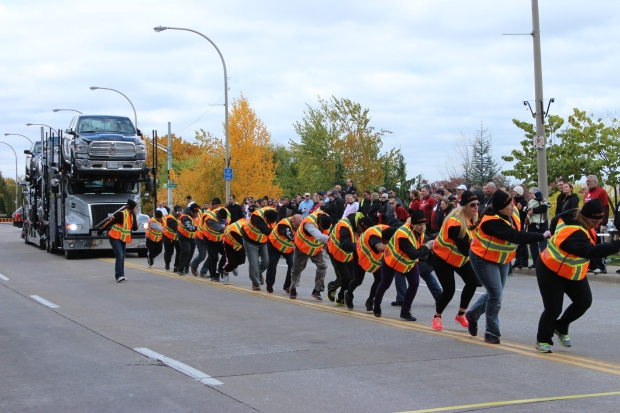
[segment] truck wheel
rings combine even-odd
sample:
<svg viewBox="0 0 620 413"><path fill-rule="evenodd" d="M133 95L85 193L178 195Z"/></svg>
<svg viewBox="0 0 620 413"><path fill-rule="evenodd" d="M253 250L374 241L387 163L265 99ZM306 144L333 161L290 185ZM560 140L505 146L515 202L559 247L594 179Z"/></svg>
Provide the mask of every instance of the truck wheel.
<svg viewBox="0 0 620 413"><path fill-rule="evenodd" d="M51 245L50 232L49 228L47 228L45 234L45 239L46 237L45 243L46 251L49 253L51 253Z"/></svg>
<svg viewBox="0 0 620 413"><path fill-rule="evenodd" d="M77 252L73 250L65 250L64 252L65 258L69 260L69 259L73 259L77 256Z"/></svg>

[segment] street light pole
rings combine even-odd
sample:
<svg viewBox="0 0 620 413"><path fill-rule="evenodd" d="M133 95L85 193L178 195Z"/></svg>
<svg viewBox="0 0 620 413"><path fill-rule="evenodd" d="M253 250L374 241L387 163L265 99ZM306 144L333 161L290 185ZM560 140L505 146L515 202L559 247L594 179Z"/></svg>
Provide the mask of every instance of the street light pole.
<svg viewBox="0 0 620 413"><path fill-rule="evenodd" d="M31 139L24 135L18 134L8 133L4 133L4 136L20 136L26 138L32 145L33 143L33 141Z"/></svg>
<svg viewBox="0 0 620 413"><path fill-rule="evenodd" d="M154 32L160 32L168 29L173 30L179 30L192 32L201 36L211 43L218 53L221 59L223 65L224 75L225 103L225 168L230 168L230 158L229 135L228 110L228 84L227 71L224 58L221 52L215 43L205 35L197 31L185 28L165 27L159 26L154 28ZM230 180L226 180L226 201L227 203L230 193Z"/></svg>
<svg viewBox="0 0 620 413"><path fill-rule="evenodd" d="M532 32L534 57L535 91L535 110L536 132L537 137L542 140L542 144L537 150L538 183L544 198L548 197L548 181L547 170L546 147L546 135L544 125L544 119L545 113L544 109L543 96L542 71L540 37L540 31L538 5L538 0L532 0L532 16L533 28Z"/></svg>
<svg viewBox="0 0 620 413"><path fill-rule="evenodd" d="M71 109L53 109L53 112L66 111L72 111L76 112L80 114L82 114L82 112L77 110Z"/></svg>
<svg viewBox="0 0 620 413"><path fill-rule="evenodd" d="M136 130L138 129L137 116L136 110L133 104L129 98L126 95L119 91L114 89L102 87L91 86L89 90L95 90L99 89L104 90L108 90L116 92L120 94L127 99L127 100L130 104L133 110L134 114L135 126Z"/></svg>
<svg viewBox="0 0 620 413"><path fill-rule="evenodd" d="M50 126L45 124L33 123L27 123L26 126L44 126L50 129L55 132L57 132L54 128Z"/></svg>
<svg viewBox="0 0 620 413"><path fill-rule="evenodd" d="M15 187L16 185L15 192L15 211L17 211L18 207L17 208L18 200L18 160L16 152L12 146L5 142L0 142L8 146L13 150L15 157L15 165L16 163L15 172Z"/></svg>

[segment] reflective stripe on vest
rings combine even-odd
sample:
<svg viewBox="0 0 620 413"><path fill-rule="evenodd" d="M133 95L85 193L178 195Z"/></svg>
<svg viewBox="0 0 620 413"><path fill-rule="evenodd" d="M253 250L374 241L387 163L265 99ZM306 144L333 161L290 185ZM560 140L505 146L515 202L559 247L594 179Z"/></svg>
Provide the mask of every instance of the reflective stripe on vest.
<svg viewBox="0 0 620 413"><path fill-rule="evenodd" d="M268 235L263 234L258 228L253 225L251 220L252 216L256 215L263 219L270 228L274 228L274 224L268 224L264 216L265 211L270 210L276 210L271 207L265 207L257 210L252 213L249 220L247 221L247 225L244 226L244 230L249 239L253 241L261 244L266 243L268 239Z"/></svg>
<svg viewBox="0 0 620 413"><path fill-rule="evenodd" d="M353 253L344 251L341 247L340 230L344 227L348 230L351 240L351 242L355 242L355 233L353 228L349 220L345 218L341 220L334 226L332 228L330 232L330 241L328 244L328 251L331 255L336 261L344 263L349 262L353 259Z"/></svg>
<svg viewBox="0 0 620 413"><path fill-rule="evenodd" d="M548 241L547 248L542 252L540 256L544 264L552 271L556 272L560 276L572 280L581 280L585 278L590 260L570 254L561 249L560 245L575 232L580 231L584 232L588 237L592 244L596 245L596 234L593 229L589 232L579 225L567 225L561 218L556 227L555 233Z"/></svg>
<svg viewBox="0 0 620 413"><path fill-rule="evenodd" d="M214 210L208 210L203 213L202 219L202 223L201 227L202 229L202 233L207 241L217 242L221 242L223 234L223 232L219 232L211 228L208 224L208 220L211 219L219 223L219 217L217 217L217 212L221 207ZM230 218L231 217L227 216L227 226L230 222Z"/></svg>
<svg viewBox="0 0 620 413"><path fill-rule="evenodd" d="M154 242L159 242L162 240L163 236L161 231L158 231L151 228L150 224L152 223L156 223L160 224L163 228L163 219L162 221L158 221L155 217L151 217L149 221L146 231L146 234L147 238Z"/></svg>
<svg viewBox="0 0 620 413"><path fill-rule="evenodd" d="M274 247L279 251L284 254L288 254L294 251L294 242L283 236L279 233L278 228L281 225L288 227L294 235L291 222L291 217L288 217L281 220L276 224L274 229L269 236L269 240Z"/></svg>
<svg viewBox="0 0 620 413"><path fill-rule="evenodd" d="M452 216L444 222L438 236L434 241L432 247L433 253L454 267L461 267L469 261L469 256L465 256L460 252L452 239L447 235L451 227L461 227L461 223L459 219L454 216ZM471 238L471 233L467 228L467 233L470 240Z"/></svg>
<svg viewBox="0 0 620 413"><path fill-rule="evenodd" d="M512 202L514 207L512 215L513 223L515 224L515 228L519 231L521 231L522 227L522 225L520 217L520 213L516 203L513 198Z"/></svg>
<svg viewBox="0 0 620 413"><path fill-rule="evenodd" d="M193 239L196 235L196 231L191 231L189 230L184 226L182 221L183 217L187 217L194 222L194 217L193 219L190 215L184 214L183 214L179 217L178 224L178 233L189 239Z"/></svg>
<svg viewBox="0 0 620 413"><path fill-rule="evenodd" d="M374 251L369 242L371 237L374 236L382 237L382 231L390 226L380 224L369 228L361 235L357 244L356 249L358 257L358 265L366 272L373 273L380 268L381 259L383 255L383 251L377 252Z"/></svg>
<svg viewBox="0 0 620 413"><path fill-rule="evenodd" d="M295 236L294 243L298 250L311 257L316 255L322 251L324 244L320 242L314 237L308 233L304 228L306 223L312 223L317 229L319 228L318 221L318 216L326 213L320 211L316 214L310 214L304 219L299 227ZM329 229L321 231L324 235L328 235Z"/></svg>
<svg viewBox="0 0 620 413"><path fill-rule="evenodd" d="M131 242L132 239L131 234L131 229L133 225L131 212L126 209L122 211L123 215L123 222L122 227L117 223L114 224L111 229L108 233L109 237L119 240L126 243Z"/></svg>
<svg viewBox="0 0 620 413"><path fill-rule="evenodd" d="M479 226L476 228L470 249L474 253L479 257L488 261L500 264L505 264L510 262L516 255L516 251L517 245L504 240L502 240L484 233L481 228L483 223L492 220L500 220L506 224L514 228L514 224L507 220L496 215L485 215L482 219Z"/></svg>
<svg viewBox="0 0 620 413"><path fill-rule="evenodd" d="M172 219L178 222L178 220L172 215L168 214L165 218L164 221L163 230L162 232L165 237L173 241L174 241L178 240L178 236L176 232L171 229L168 225L168 219Z"/></svg>
<svg viewBox="0 0 620 413"><path fill-rule="evenodd" d="M197 235L195 235L197 239L204 239L202 223L203 214L204 214L202 210L198 210L196 214L196 218L194 220L196 228L197 226L196 234Z"/></svg>
<svg viewBox="0 0 620 413"><path fill-rule="evenodd" d="M418 261L417 259L412 259L400 250L399 243L400 239L406 239L410 241L415 249L419 248L417 239L414 235L412 229L409 225L405 224L398 229L390 241L384 253L384 260L386 264L395 270L401 273L406 273L412 270ZM424 236L423 233L420 242L420 246L424 241Z"/></svg>
<svg viewBox="0 0 620 413"><path fill-rule="evenodd" d="M222 238L223 242L231 246L235 251L239 251L243 248L243 244L238 242L232 234L237 234L242 236L243 226L245 226L247 222L245 218L242 218L234 223L227 226L225 230L224 234Z"/></svg>

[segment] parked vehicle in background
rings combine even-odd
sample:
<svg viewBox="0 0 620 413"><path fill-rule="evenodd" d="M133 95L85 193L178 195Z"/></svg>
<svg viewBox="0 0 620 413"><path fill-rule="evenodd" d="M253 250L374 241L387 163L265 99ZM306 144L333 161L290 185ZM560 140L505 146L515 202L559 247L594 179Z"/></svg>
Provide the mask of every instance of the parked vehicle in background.
<svg viewBox="0 0 620 413"><path fill-rule="evenodd" d="M23 211L24 207L22 206L23 207L19 207L17 211L16 211L12 214L13 220L13 226L15 227L22 228L23 222Z"/></svg>

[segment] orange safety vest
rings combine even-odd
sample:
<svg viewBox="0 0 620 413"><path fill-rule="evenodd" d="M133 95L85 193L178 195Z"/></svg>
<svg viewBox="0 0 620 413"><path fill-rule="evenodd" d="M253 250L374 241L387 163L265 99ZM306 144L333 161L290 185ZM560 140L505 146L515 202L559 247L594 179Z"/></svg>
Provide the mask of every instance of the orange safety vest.
<svg viewBox="0 0 620 413"><path fill-rule="evenodd" d="M266 243L268 239L268 235L263 234L259 229L252 224L251 219L252 216L257 215L267 223L263 213L268 210L276 210L271 207L265 207L256 210L252 214L248 220L246 225L244 226L244 230L247 236L253 241L262 244ZM267 224L270 228L274 228L274 224Z"/></svg>
<svg viewBox="0 0 620 413"><path fill-rule="evenodd" d="M422 235L419 243L413 232L413 230L409 225L405 224L398 229L390 241L384 253L384 260L386 264L395 270L401 273L406 273L412 270L419 260L410 258L400 249L399 244L400 239L407 239L412 243L414 248L417 249L424 243L424 232Z"/></svg>
<svg viewBox="0 0 620 413"><path fill-rule="evenodd" d="M479 257L488 261L500 264L505 264L510 262L516 255L517 245L504 240L502 240L484 233L481 228L483 223L492 220L499 220L516 229L515 224L497 215L485 215L476 229L471 244L470 250Z"/></svg>
<svg viewBox="0 0 620 413"><path fill-rule="evenodd" d="M517 208L517 204L513 199L512 201L514 206L512 215L513 223L515 224L515 228L519 231L521 230L522 226L519 209Z"/></svg>
<svg viewBox="0 0 620 413"><path fill-rule="evenodd" d="M221 242L222 240L223 232L219 232L215 230L208 226L208 220L211 219L217 221L218 223L220 219L216 216L217 212L221 207L214 210L207 210L202 216L202 226L201 224L202 233L206 240L214 242ZM230 216L231 215L227 214L227 221L226 225L230 224Z"/></svg>
<svg viewBox="0 0 620 413"><path fill-rule="evenodd" d="M552 271L556 272L560 276L572 280L581 280L585 278L590 260L568 253L561 249L560 245L575 232L582 231L588 236L592 244L596 245L596 232L592 229L588 231L579 225L567 225L561 218L556 227L555 233L548 241L547 248L542 252L540 256L544 264Z"/></svg>
<svg viewBox="0 0 620 413"><path fill-rule="evenodd" d="M202 240L204 238L203 234L202 219L203 215L203 211L201 209L197 211L196 218L194 218L195 225L197 228L195 237L198 239Z"/></svg>
<svg viewBox="0 0 620 413"><path fill-rule="evenodd" d="M178 236L176 232L171 229L168 225L168 219L172 219L178 222L178 221L173 215L169 214L164 218L163 232L162 230L162 232L165 237L173 241L174 241L178 240Z"/></svg>
<svg viewBox="0 0 620 413"><path fill-rule="evenodd" d="M371 236L377 236L381 239L383 230L390 226L381 224L379 225L373 226L367 229L360 237L356 247L358 258L358 265L366 272L373 273L380 268L381 259L383 255L383 251L379 252L375 252L369 243Z"/></svg>
<svg viewBox="0 0 620 413"><path fill-rule="evenodd" d="M294 248L294 242L283 236L278 232L278 227L281 225L290 228L292 234L293 232L291 221L291 217L281 219L276 225L274 229L269 236L269 240L274 247L283 254L289 254L293 252Z"/></svg>
<svg viewBox="0 0 620 413"><path fill-rule="evenodd" d="M189 230L184 226L182 221L183 217L187 217L191 219L191 220L195 222L195 218L192 218L190 215L186 214L182 214L179 219L178 222L178 232L186 238L191 239L195 238L196 234L196 230L192 231Z"/></svg>
<svg viewBox="0 0 620 413"><path fill-rule="evenodd" d="M132 213L126 209L122 211L123 215L123 221L122 226L117 223L114 224L108 233L109 237L119 240L126 243L131 242L132 239L131 234L131 230L133 223Z"/></svg>
<svg viewBox="0 0 620 413"><path fill-rule="evenodd" d="M353 228L348 219L341 219L336 225L331 228L330 235L330 241L328 244L328 251L331 255L336 261L344 263L352 261L353 257L353 253L344 251L341 247L340 230L344 227L348 230L351 240L355 241L355 232Z"/></svg>
<svg viewBox="0 0 620 413"><path fill-rule="evenodd" d="M318 216L325 213L321 211L316 214L311 214L304 218L297 231L294 242L296 248L305 254L311 257L316 255L322 251L324 244L320 242L313 236L306 232L304 228L306 223L312 223L318 230ZM320 231L325 235L329 235L329 230Z"/></svg>
<svg viewBox="0 0 620 413"><path fill-rule="evenodd" d="M159 242L161 241L163 236L161 231L158 231L151 228L150 224L153 223L157 223L164 227L163 218L162 221L157 220L155 217L151 217L149 221L146 231L146 234L147 238L154 242Z"/></svg>
<svg viewBox="0 0 620 413"><path fill-rule="evenodd" d="M242 218L237 221L227 226L224 233L222 238L223 242L231 246L235 251L239 251L243 249L243 244L237 241L232 234L237 234L242 236L243 227L245 226L247 222L245 218Z"/></svg>
<svg viewBox="0 0 620 413"><path fill-rule="evenodd" d="M463 267L469 260L469 256L461 254L454 242L448 235L449 229L453 227L459 227L460 229L461 224L460 220L454 216L453 216L445 221L437 237L432 244L433 253L454 267ZM467 229L467 234L471 240L471 233L469 229Z"/></svg>

